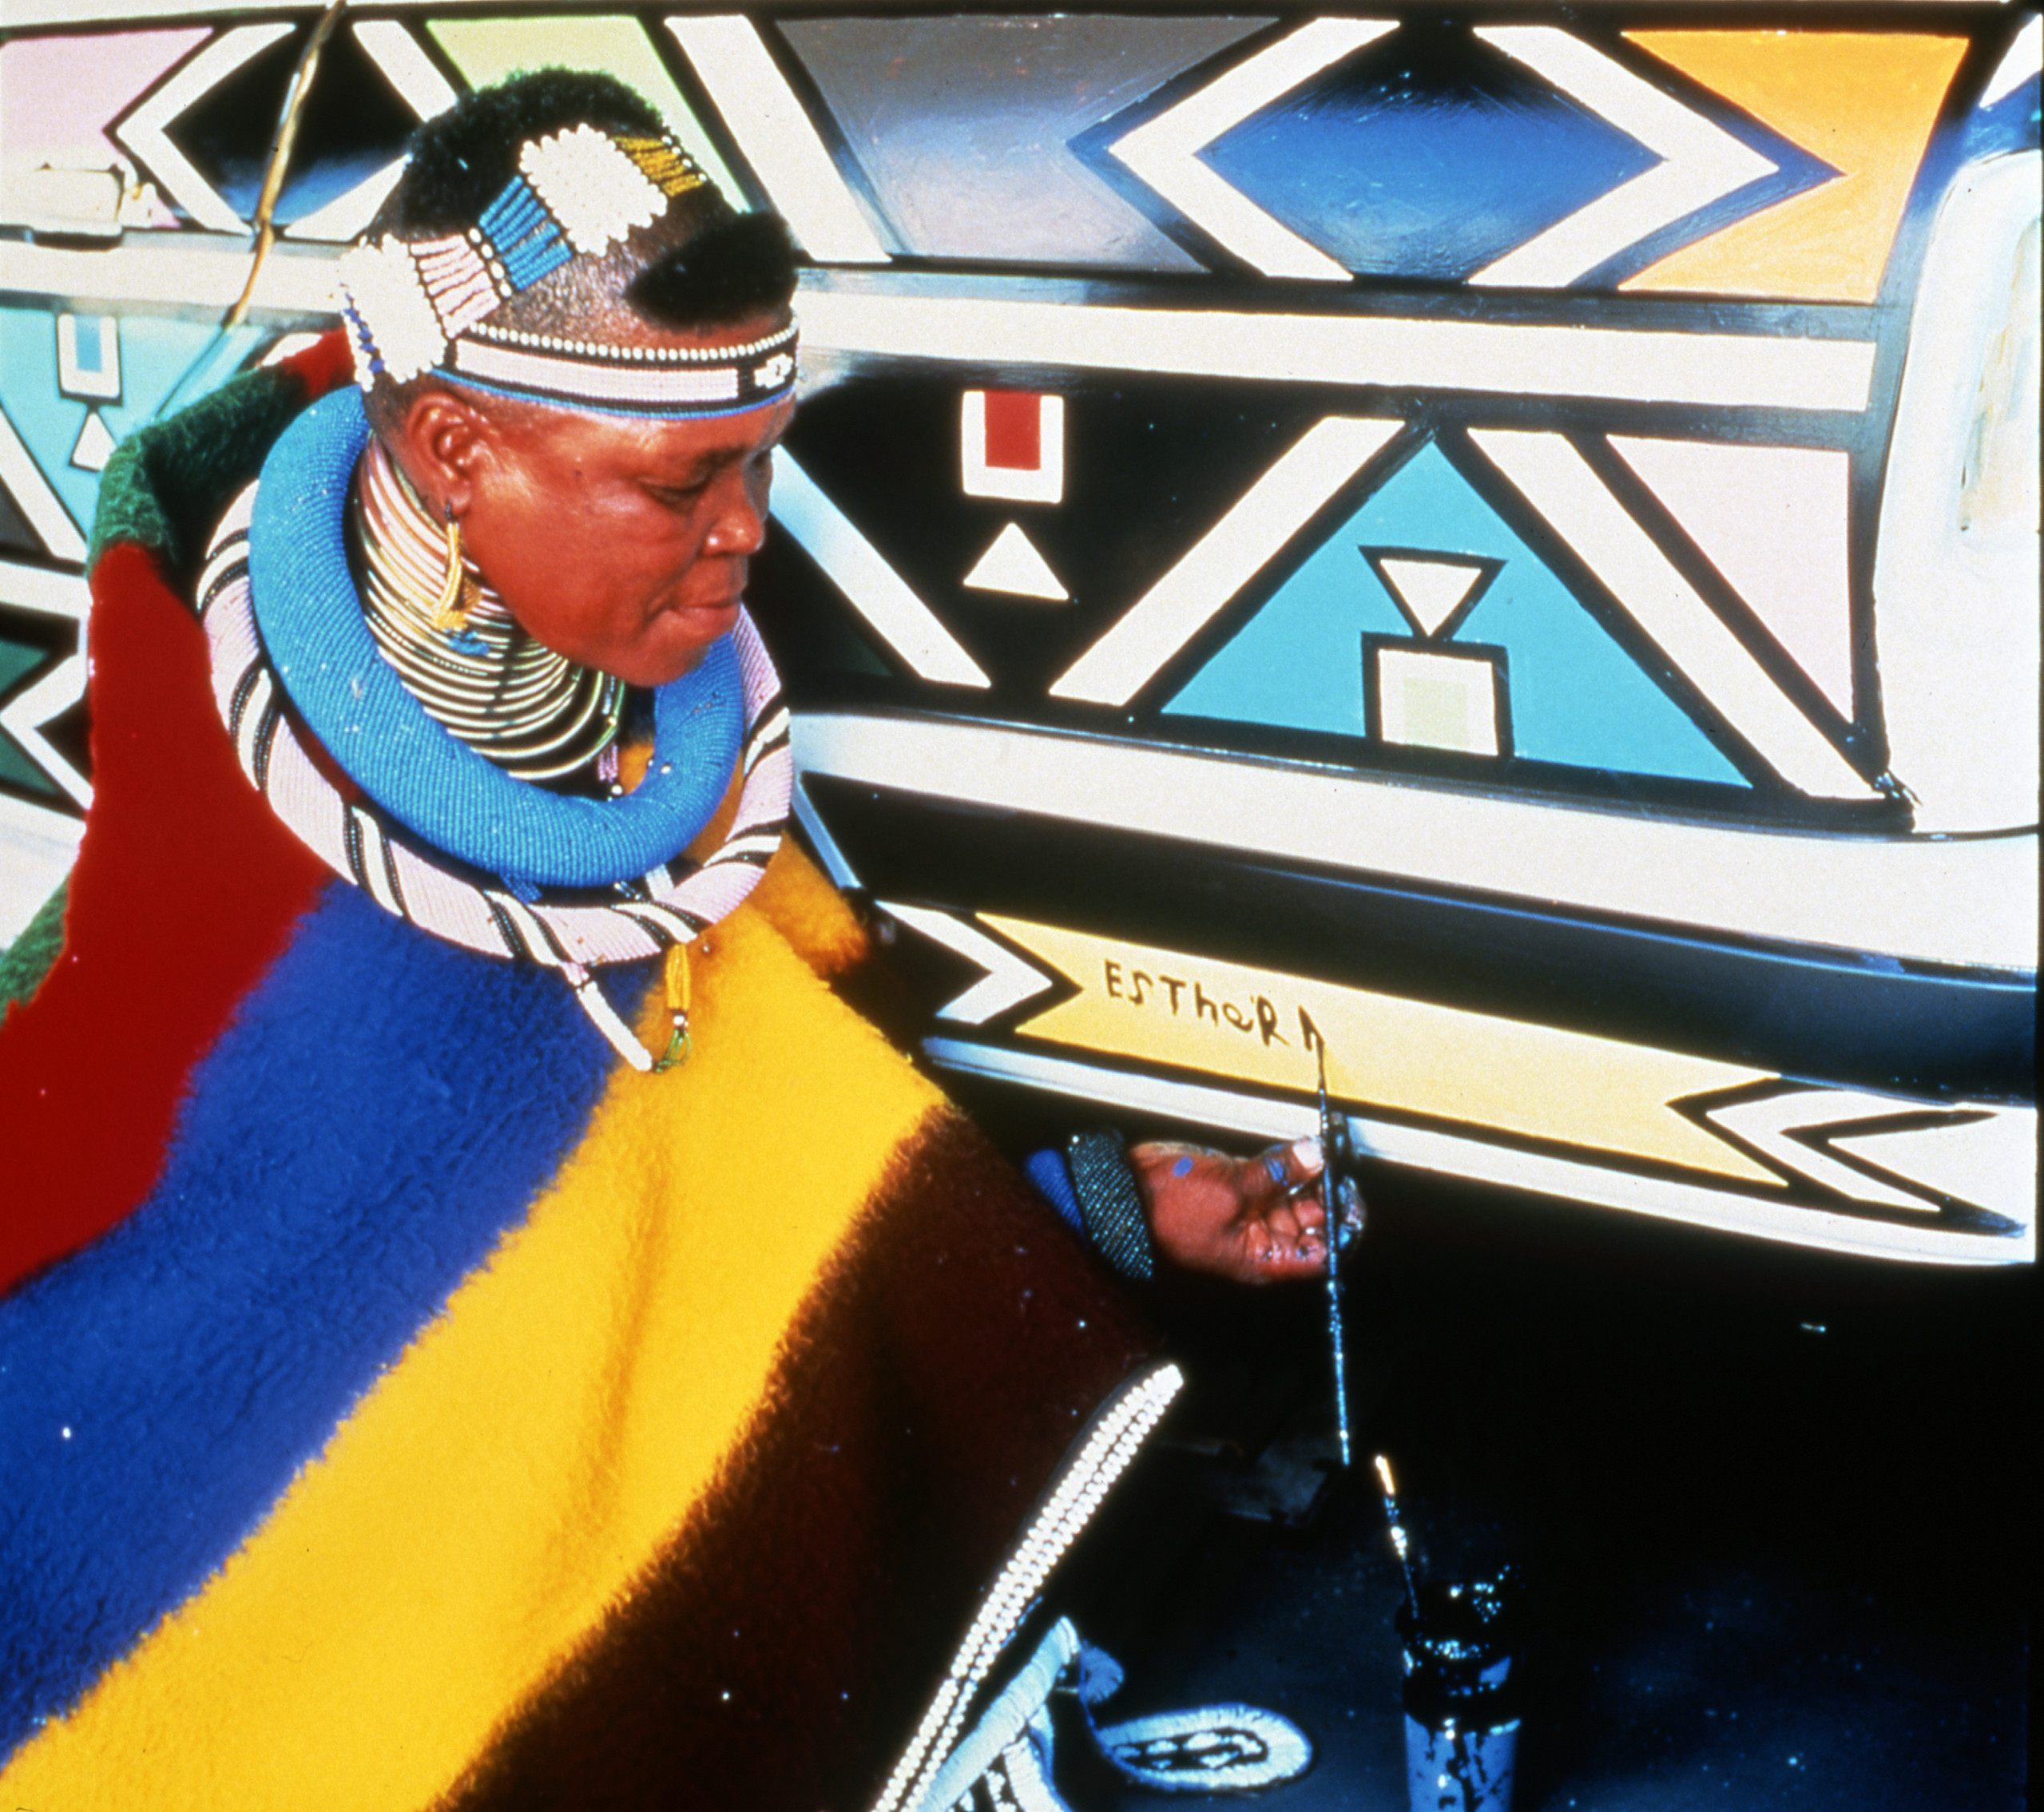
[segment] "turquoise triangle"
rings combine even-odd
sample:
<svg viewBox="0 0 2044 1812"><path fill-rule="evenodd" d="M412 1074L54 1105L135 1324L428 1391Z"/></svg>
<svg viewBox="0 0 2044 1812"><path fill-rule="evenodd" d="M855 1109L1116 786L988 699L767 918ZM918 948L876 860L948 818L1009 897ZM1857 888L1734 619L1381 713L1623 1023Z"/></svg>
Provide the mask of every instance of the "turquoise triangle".
<svg viewBox="0 0 2044 1812"><path fill-rule="evenodd" d="M1164 708L1167 713L1358 736L1364 735L1361 636L1390 635L1423 647L1358 549L1363 545L1500 560L1502 569L1451 639L1504 647L1514 750L1523 758L1605 771L1741 785L1745 779L1465 480L1436 444L1430 442L1387 481L1299 566L1249 621Z"/></svg>

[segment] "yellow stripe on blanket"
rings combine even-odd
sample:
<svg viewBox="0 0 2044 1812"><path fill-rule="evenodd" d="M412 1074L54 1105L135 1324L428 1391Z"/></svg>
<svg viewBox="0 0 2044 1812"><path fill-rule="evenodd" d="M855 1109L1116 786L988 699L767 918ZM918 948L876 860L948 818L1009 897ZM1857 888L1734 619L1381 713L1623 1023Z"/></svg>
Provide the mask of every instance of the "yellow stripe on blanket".
<svg viewBox="0 0 2044 1812"><path fill-rule="evenodd" d="M105 1677L73 1715L27 1744L0 1780L9 1807L363 1812L426 1806L450 1787L506 1717L561 1667L705 1495L760 1409L784 1331L876 1186L891 1155L940 1098L863 1022L835 1001L755 912L745 909L713 930L696 969L694 1054L684 1068L649 1077L621 1069L556 1185L377 1384L221 1572Z"/></svg>

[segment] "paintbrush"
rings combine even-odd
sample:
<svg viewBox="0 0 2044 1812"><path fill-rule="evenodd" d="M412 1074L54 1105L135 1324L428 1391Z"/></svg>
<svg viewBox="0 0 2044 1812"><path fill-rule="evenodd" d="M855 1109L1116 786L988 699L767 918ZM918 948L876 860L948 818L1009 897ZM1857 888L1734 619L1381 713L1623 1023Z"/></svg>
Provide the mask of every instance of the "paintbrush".
<svg viewBox="0 0 2044 1812"><path fill-rule="evenodd" d="M1380 1453L1373 1457L1393 1545L1400 1564L1407 1602L1415 1619L1418 1615L1415 1588L1410 1565L1408 1536L1399 1516L1392 1474L1387 1457Z"/></svg>

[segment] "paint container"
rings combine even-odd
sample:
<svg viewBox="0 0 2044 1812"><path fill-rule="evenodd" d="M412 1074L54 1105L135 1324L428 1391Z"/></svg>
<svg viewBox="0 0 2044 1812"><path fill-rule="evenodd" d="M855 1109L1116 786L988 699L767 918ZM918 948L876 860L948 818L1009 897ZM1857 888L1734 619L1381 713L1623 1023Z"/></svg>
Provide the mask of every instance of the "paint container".
<svg viewBox="0 0 2044 1812"><path fill-rule="evenodd" d="M1398 1613L1397 1627L1403 1648L1406 1746L1411 1812L1510 1812L1520 1723L1519 1686L1514 1651L1515 1582L1507 1568L1494 1577L1463 1582L1423 1583Z"/></svg>

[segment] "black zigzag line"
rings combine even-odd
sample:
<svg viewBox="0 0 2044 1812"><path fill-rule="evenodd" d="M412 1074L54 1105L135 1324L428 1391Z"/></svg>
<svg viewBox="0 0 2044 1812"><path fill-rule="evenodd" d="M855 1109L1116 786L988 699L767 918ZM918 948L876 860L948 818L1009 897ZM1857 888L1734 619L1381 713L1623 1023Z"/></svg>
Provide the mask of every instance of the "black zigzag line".
<svg viewBox="0 0 2044 1812"><path fill-rule="evenodd" d="M351 878L358 886L367 891L371 890L363 853L362 824L359 814L343 804L343 844Z"/></svg>
<svg viewBox="0 0 2044 1812"><path fill-rule="evenodd" d="M538 926L555 959L560 963L567 964L575 960L556 933L543 910L529 905L526 909L529 916Z"/></svg>
<svg viewBox="0 0 2044 1812"><path fill-rule="evenodd" d="M790 740L790 727L785 719L763 740L748 739L744 753L742 765L744 771L748 775L760 759L781 748L788 746Z"/></svg>
<svg viewBox="0 0 2044 1812"><path fill-rule="evenodd" d="M678 907L657 902L621 903L613 909L653 935L664 946L689 942L704 929L707 922Z"/></svg>
<svg viewBox="0 0 2044 1812"><path fill-rule="evenodd" d="M375 831L382 861L391 898L395 902L400 915L409 921L413 918L399 880L395 858L395 853L393 841L379 823L372 819L371 823Z"/></svg>

